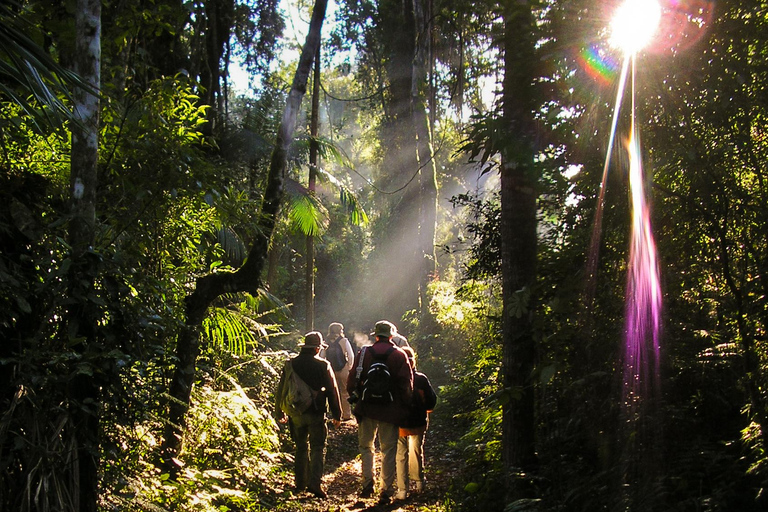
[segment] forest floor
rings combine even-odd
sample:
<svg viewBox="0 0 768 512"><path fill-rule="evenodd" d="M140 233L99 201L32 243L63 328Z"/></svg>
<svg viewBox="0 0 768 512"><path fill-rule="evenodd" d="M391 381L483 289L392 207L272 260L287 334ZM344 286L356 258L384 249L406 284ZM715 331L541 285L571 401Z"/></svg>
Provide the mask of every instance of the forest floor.
<svg viewBox="0 0 768 512"><path fill-rule="evenodd" d="M425 476L426 484L423 492L410 494L405 500L394 500L386 505L378 505L378 492L369 498L360 498L358 495L361 488L361 462L358 449L357 424L354 420L342 423L338 429L330 425L327 449L323 485L328 497L324 499L317 498L307 493L295 495L290 492L293 482L292 465L285 468L285 491L278 497L275 509L282 511L339 512L384 511L430 511L435 512L445 510L446 495L460 468L461 458L452 452L450 440L460 435L433 421L425 437ZM375 475L380 467L380 453L376 450Z"/></svg>

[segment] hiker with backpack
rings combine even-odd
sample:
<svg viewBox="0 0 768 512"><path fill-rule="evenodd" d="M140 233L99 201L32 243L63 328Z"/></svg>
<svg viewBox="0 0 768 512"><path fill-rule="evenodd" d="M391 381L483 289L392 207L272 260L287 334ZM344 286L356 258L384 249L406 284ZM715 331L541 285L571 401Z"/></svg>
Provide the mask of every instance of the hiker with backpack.
<svg viewBox="0 0 768 512"><path fill-rule="evenodd" d="M413 373L414 388L408 414L405 421L400 424L397 454L397 499L402 500L406 499L409 491L409 480L414 483L413 492L418 493L423 491L425 482L423 449L424 439L428 426L428 413L434 409L437 401L437 396L426 375L416 370L415 359L415 353L411 347L404 347L404 351L408 357Z"/></svg>
<svg viewBox="0 0 768 512"><path fill-rule="evenodd" d="M413 389L413 376L406 354L391 341L393 325L385 320L376 323L373 335L376 339L373 345L362 347L357 354L347 382L347 387L355 402L354 413L358 422L358 437L362 466L362 485L360 497L371 497L374 492L374 439L378 436L381 452L381 465L379 477L379 504L388 504L394 494L394 486L396 471L396 454L399 435L399 426L406 418Z"/></svg>
<svg viewBox="0 0 768 512"><path fill-rule="evenodd" d="M347 421L352 418L351 409L347 387L347 380L353 364L355 354L349 341L344 335L344 327L341 323L335 322L329 325L327 338L328 342L328 347L322 356L329 361L334 372L341 400L342 414L341 421Z"/></svg>
<svg viewBox="0 0 768 512"><path fill-rule="evenodd" d="M341 406L338 391L331 367L328 361L319 357L320 350L327 347L320 332L313 331L306 334L298 355L287 361L283 369L280 381L275 392L275 419L281 423L288 421L292 438L296 446L295 465L295 485L297 493L306 490L320 499L328 497L322 488L326 442L328 433L325 417L328 404L336 428L340 425Z"/></svg>

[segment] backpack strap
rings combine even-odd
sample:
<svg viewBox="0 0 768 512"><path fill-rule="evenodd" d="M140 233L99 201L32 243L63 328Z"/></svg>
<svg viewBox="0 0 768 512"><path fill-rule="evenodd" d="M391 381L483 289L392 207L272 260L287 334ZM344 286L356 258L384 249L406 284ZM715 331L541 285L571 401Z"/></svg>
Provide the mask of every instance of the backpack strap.
<svg viewBox="0 0 768 512"><path fill-rule="evenodd" d="M393 346L392 346L383 354L378 354L374 353L374 360L380 362L386 362L386 361L391 353L397 348Z"/></svg>
<svg viewBox="0 0 768 512"><path fill-rule="evenodd" d="M366 350L369 346L365 346L361 348L359 356L358 365L356 369L356 378L358 382L358 386L359 384L359 380L361 376L363 369L363 363Z"/></svg>

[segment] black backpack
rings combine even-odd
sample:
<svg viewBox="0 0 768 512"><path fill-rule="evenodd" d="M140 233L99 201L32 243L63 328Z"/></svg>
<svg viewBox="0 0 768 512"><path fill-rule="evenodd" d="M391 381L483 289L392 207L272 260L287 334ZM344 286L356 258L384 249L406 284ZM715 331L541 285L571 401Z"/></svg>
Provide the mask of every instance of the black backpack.
<svg viewBox="0 0 768 512"><path fill-rule="evenodd" d="M336 372L341 371L347 363L347 355L340 343L341 337L338 337L335 341L331 342L326 350L326 359L330 362L332 369Z"/></svg>
<svg viewBox="0 0 768 512"><path fill-rule="evenodd" d="M361 398L363 402L374 404L385 404L393 401L392 384L392 378L388 367L386 361L389 356L396 348L390 347L386 353L380 355L375 353L373 355L373 361L365 375L362 384L362 394Z"/></svg>

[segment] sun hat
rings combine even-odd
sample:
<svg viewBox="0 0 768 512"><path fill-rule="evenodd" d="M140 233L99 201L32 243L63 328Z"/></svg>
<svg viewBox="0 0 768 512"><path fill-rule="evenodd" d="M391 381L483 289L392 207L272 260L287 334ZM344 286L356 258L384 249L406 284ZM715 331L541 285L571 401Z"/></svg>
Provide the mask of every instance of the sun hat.
<svg viewBox="0 0 768 512"><path fill-rule="evenodd" d="M394 330L396 332L395 326L391 323L387 321L380 321L375 324L374 332L370 334L374 336L378 336L391 337Z"/></svg>
<svg viewBox="0 0 768 512"><path fill-rule="evenodd" d="M321 333L317 331L312 331L305 334L303 344L300 345L301 348L327 348L328 346L324 341Z"/></svg>

